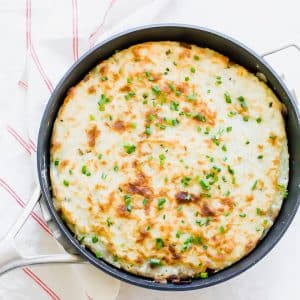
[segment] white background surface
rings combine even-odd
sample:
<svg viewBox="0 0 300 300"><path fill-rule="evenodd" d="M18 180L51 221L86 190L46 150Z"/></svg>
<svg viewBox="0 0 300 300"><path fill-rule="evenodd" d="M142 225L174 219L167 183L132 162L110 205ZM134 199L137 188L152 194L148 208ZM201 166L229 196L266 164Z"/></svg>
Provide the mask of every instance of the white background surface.
<svg viewBox="0 0 300 300"><path fill-rule="evenodd" d="M196 24L217 30L232 36L259 53L272 49L292 41L300 44L300 2L296 0L274 1L232 1L172 0L155 18L154 22L172 22ZM174 293L152 291L130 286L122 282L117 300L183 299L228 300L295 300L300 298L300 236L299 232L300 224L300 213L298 212L290 228L272 252L255 266L238 277L227 282L214 287L198 291ZM24 16L25 0L0 0L0 34L1 38L0 55L0 85L1 89L0 106L0 176L9 176L16 189L20 183L26 187L22 194L24 199L28 199L32 189L29 182L31 162L25 159L21 165L9 168L13 163L14 157L20 155L18 151L13 152L7 151L7 145L15 143L3 132L7 124L18 124L23 117L26 105L23 101L17 83L23 71L25 62L25 23ZM18 300L23 299L50 299L48 294L36 292L30 280L26 279L22 282L17 283L14 279L14 272L0 279L0 299ZM295 89L299 98L300 92L300 55L293 51L288 51L268 59L271 64L280 74L284 72L289 86ZM112 17L108 19L104 29L108 30L112 24L117 24L124 16L124 8L129 15L135 8L139 1L119 0ZM0 189L1 233L4 233L19 211L14 209L8 213L2 214L7 208L1 201L10 197ZM81 0L78 8L85 6L95 18L97 11L94 7L89 7L89 1ZM40 11L46 15L40 21L42 27L47 21L47 11L46 5L43 12L43 1L39 1ZM14 183L12 179L21 173L25 176ZM27 288L24 292L17 294L17 289ZM102 18L103 12L99 10L99 18ZM99 294L103 287L99 282ZM77 300L75 294L71 300ZM71 299L61 297L62 300L67 300ZM61 2L69 2L72 0L64 0ZM88 299L81 296L78 299Z"/></svg>

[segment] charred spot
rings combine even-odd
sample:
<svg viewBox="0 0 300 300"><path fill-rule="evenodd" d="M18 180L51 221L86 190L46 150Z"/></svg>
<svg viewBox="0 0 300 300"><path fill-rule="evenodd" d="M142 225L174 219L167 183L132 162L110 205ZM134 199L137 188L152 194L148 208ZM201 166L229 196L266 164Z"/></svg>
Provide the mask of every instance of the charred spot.
<svg viewBox="0 0 300 300"><path fill-rule="evenodd" d="M126 128L123 121L119 120L118 120L114 122L112 126L112 127L115 131L122 132L126 130Z"/></svg>
<svg viewBox="0 0 300 300"><path fill-rule="evenodd" d="M133 194L137 194L143 196L147 198L151 198L153 193L152 194L152 190L146 185L145 185L138 181L135 182L126 184L126 188L127 192Z"/></svg>
<svg viewBox="0 0 300 300"><path fill-rule="evenodd" d="M214 211L211 210L207 203L204 203L201 207L201 214L206 217L210 216L214 216Z"/></svg>
<svg viewBox="0 0 300 300"><path fill-rule="evenodd" d="M99 136L100 132L96 124L94 124L87 130L86 131L88 139L88 144L90 147L94 147L96 142L96 138Z"/></svg>
<svg viewBox="0 0 300 300"><path fill-rule="evenodd" d="M175 194L175 198L178 202L183 203L192 202L190 201L194 201L198 198L196 196L190 193L183 191L181 191Z"/></svg>
<svg viewBox="0 0 300 300"><path fill-rule="evenodd" d="M192 46L189 44L185 42L180 42L179 45L184 48L188 49L192 49Z"/></svg>

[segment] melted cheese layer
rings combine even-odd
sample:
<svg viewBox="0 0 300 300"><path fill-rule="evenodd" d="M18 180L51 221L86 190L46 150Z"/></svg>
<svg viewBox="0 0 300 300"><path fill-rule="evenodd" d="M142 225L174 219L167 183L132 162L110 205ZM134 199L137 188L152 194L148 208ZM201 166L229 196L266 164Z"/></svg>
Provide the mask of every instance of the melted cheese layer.
<svg viewBox="0 0 300 300"><path fill-rule="evenodd" d="M183 43L165 41L143 43L121 51L99 64L79 83L69 91L54 124L51 146L51 177L55 207L82 244L94 252L96 256L130 272L160 280L178 280L190 277L206 277L208 270L218 271L231 265L251 251L272 225L281 207L288 181L288 158L287 141L282 114L284 108L271 90L253 74L214 51Z"/></svg>

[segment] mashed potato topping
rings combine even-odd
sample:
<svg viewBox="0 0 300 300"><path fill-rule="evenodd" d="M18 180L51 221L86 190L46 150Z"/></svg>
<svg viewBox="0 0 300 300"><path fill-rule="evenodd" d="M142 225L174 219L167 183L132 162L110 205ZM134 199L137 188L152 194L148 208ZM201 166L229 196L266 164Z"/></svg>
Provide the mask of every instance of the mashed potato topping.
<svg viewBox="0 0 300 300"><path fill-rule="evenodd" d="M274 222L286 193L288 178L288 158L287 141L282 113L284 108L272 91L254 75L215 51L183 43L164 41L139 44L117 53L99 64L79 83L70 89L58 114L53 130L51 145L51 177L55 207L83 246L87 247L99 258L130 272L162 281L167 279L175 281L198 277L206 278L209 272L221 270L242 258L254 248Z"/></svg>

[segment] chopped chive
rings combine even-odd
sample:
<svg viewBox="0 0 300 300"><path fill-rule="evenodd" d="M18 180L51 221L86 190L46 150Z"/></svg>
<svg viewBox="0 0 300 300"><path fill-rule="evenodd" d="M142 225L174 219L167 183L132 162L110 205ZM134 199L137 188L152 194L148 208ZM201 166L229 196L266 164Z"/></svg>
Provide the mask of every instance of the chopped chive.
<svg viewBox="0 0 300 300"><path fill-rule="evenodd" d="M161 199L158 199L157 203L159 211L160 210L162 210L165 203L166 203L166 199L164 198L159 198Z"/></svg>
<svg viewBox="0 0 300 300"><path fill-rule="evenodd" d="M152 77L150 72L148 71L146 71L145 74L148 80L150 81L154 81L153 77Z"/></svg>
<svg viewBox="0 0 300 300"><path fill-rule="evenodd" d="M172 101L170 105L170 110L174 111L178 111L179 109L178 110L179 104L180 103L173 101Z"/></svg>
<svg viewBox="0 0 300 300"><path fill-rule="evenodd" d="M113 169L116 173L119 169L118 165L115 165L113 168Z"/></svg>
<svg viewBox="0 0 300 300"><path fill-rule="evenodd" d="M101 179L105 180L107 178L107 174L103 173L102 172Z"/></svg>
<svg viewBox="0 0 300 300"><path fill-rule="evenodd" d="M102 159L103 155L104 154L99 153L101 154L98 154L98 159Z"/></svg>
<svg viewBox="0 0 300 300"><path fill-rule="evenodd" d="M71 175L73 175L73 172L70 168L69 173Z"/></svg>
<svg viewBox="0 0 300 300"><path fill-rule="evenodd" d="M259 155L258 157L257 155L257 159L263 159L264 156L263 155Z"/></svg>
<svg viewBox="0 0 300 300"><path fill-rule="evenodd" d="M146 198L144 198L143 201L143 205L145 205L146 206L149 202L150 201Z"/></svg>
<svg viewBox="0 0 300 300"><path fill-rule="evenodd" d="M156 249L159 250L163 248L164 247L164 243L162 239L160 238L156 238Z"/></svg>
<svg viewBox="0 0 300 300"><path fill-rule="evenodd" d="M127 83L130 84L132 83L132 78L128 77L127 79Z"/></svg>
<svg viewBox="0 0 300 300"><path fill-rule="evenodd" d="M255 181L251 188L252 191L255 190L258 182L258 180L255 180Z"/></svg>
<svg viewBox="0 0 300 300"><path fill-rule="evenodd" d="M256 211L257 215L261 215L260 216L262 215L262 210L259 208L257 208Z"/></svg>
<svg viewBox="0 0 300 300"><path fill-rule="evenodd" d="M109 216L106 220L107 226L109 227L113 225L113 223L110 217Z"/></svg>
<svg viewBox="0 0 300 300"><path fill-rule="evenodd" d="M232 111L231 111L226 115L231 118L237 114L236 112Z"/></svg>
<svg viewBox="0 0 300 300"><path fill-rule="evenodd" d="M198 55L195 55L193 56L194 60L198 61L200 58Z"/></svg>
<svg viewBox="0 0 300 300"><path fill-rule="evenodd" d="M166 158L167 157L163 154L160 154L159 157L160 162L160 166L163 166L165 162Z"/></svg>
<svg viewBox="0 0 300 300"><path fill-rule="evenodd" d="M131 200L131 196L129 195L125 195L124 198L126 206L127 211L130 212L132 211Z"/></svg>
<svg viewBox="0 0 300 300"><path fill-rule="evenodd" d="M241 107L245 109L247 109L247 105L245 100L243 96L240 96L237 98L240 103Z"/></svg>
<svg viewBox="0 0 300 300"><path fill-rule="evenodd" d="M200 180L199 183L203 190L208 191L211 189L209 185L203 180Z"/></svg>
<svg viewBox="0 0 300 300"><path fill-rule="evenodd" d="M110 102L109 98L104 94L101 94L100 99L98 102L98 107L100 111L105 111L105 105Z"/></svg>
<svg viewBox="0 0 300 300"><path fill-rule="evenodd" d="M240 217L245 218L246 217L246 213L243 213L239 214Z"/></svg>
<svg viewBox="0 0 300 300"><path fill-rule="evenodd" d="M216 79L215 84L218 85L222 84L222 78L220 76L216 76Z"/></svg>
<svg viewBox="0 0 300 300"><path fill-rule="evenodd" d="M193 67L190 68L191 73L195 73L196 71L197 70Z"/></svg>
<svg viewBox="0 0 300 300"><path fill-rule="evenodd" d="M136 146L132 144L125 144L123 147L126 153L129 154L133 154L131 153L135 152L136 148Z"/></svg>
<svg viewBox="0 0 300 300"><path fill-rule="evenodd" d="M190 78L189 77L185 77L185 80L186 82L189 81Z"/></svg>
<svg viewBox="0 0 300 300"><path fill-rule="evenodd" d="M97 243L98 242L98 238L95 234L92 238L92 243Z"/></svg>
<svg viewBox="0 0 300 300"><path fill-rule="evenodd" d="M161 90L159 86L157 85L155 86L153 86L152 89L153 93L158 96L161 94Z"/></svg>
<svg viewBox="0 0 300 300"><path fill-rule="evenodd" d="M89 119L91 121L95 120L95 119L94 115L90 114Z"/></svg>
<svg viewBox="0 0 300 300"><path fill-rule="evenodd" d="M187 95L187 99L191 101L197 100L196 99L196 98L195 94L189 94L191 95Z"/></svg>
<svg viewBox="0 0 300 300"><path fill-rule="evenodd" d="M234 175L234 171L229 165L228 167L228 172L232 175Z"/></svg>
<svg viewBox="0 0 300 300"><path fill-rule="evenodd" d="M247 122L249 121L249 116L244 116L243 119L246 123Z"/></svg>
<svg viewBox="0 0 300 300"><path fill-rule="evenodd" d="M101 81L107 81L108 79L108 77L106 76L102 76L101 79Z"/></svg>
<svg viewBox="0 0 300 300"><path fill-rule="evenodd" d="M82 174L86 174L87 170L87 166L85 165L83 166L82 167L81 172Z"/></svg>
<svg viewBox="0 0 300 300"><path fill-rule="evenodd" d="M59 160L55 160L54 163L55 166L58 166L59 164Z"/></svg>
<svg viewBox="0 0 300 300"><path fill-rule="evenodd" d="M69 186L69 182L66 180L64 180L63 183L67 188Z"/></svg>
<svg viewBox="0 0 300 300"><path fill-rule="evenodd" d="M227 92L223 94L225 95L224 96L226 103L230 104L231 102L232 104L232 100L228 92Z"/></svg>
<svg viewBox="0 0 300 300"><path fill-rule="evenodd" d="M202 122L206 122L206 117L200 113L198 113L192 117L197 120Z"/></svg>
<svg viewBox="0 0 300 300"><path fill-rule="evenodd" d="M187 187L188 186L190 181L191 181L192 178L187 176L183 178L182 177L181 181L180 181L183 187Z"/></svg>
<svg viewBox="0 0 300 300"><path fill-rule="evenodd" d="M232 131L232 127L230 126L231 127L227 127L226 130L227 132L231 132Z"/></svg>
<svg viewBox="0 0 300 300"><path fill-rule="evenodd" d="M256 122L259 123L263 122L262 121L262 119L263 118L260 117L256 118Z"/></svg>
<svg viewBox="0 0 300 300"><path fill-rule="evenodd" d="M219 232L223 234L225 231L225 230L224 226L220 226L219 228Z"/></svg>
<svg viewBox="0 0 300 300"><path fill-rule="evenodd" d="M226 145L223 145L221 149L225 152L227 151L227 149Z"/></svg>
<svg viewBox="0 0 300 300"><path fill-rule="evenodd" d="M148 136L152 134L152 130L150 126L150 125L147 124L146 127L145 132L147 136L148 134Z"/></svg>
<svg viewBox="0 0 300 300"><path fill-rule="evenodd" d="M151 258L150 261L150 263L151 267L155 267L162 266L162 263L160 259L155 258Z"/></svg>

